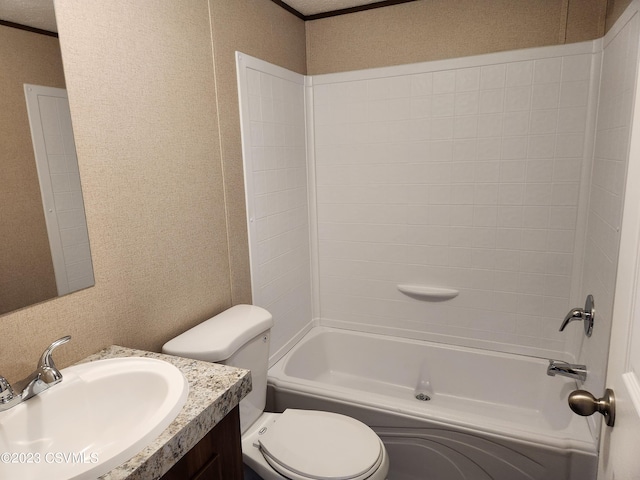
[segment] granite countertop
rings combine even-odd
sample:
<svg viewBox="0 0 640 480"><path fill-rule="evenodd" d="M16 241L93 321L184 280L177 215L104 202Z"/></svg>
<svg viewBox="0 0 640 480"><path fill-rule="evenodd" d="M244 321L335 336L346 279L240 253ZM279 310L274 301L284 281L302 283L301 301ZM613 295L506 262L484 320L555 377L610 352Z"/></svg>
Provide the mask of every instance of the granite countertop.
<svg viewBox="0 0 640 480"><path fill-rule="evenodd" d="M86 358L79 363L119 357L144 357L164 360L179 368L189 383L189 391L186 403L176 418L160 435L157 439L132 458L99 478L105 480L144 480L160 478L167 471L239 403L251 391L251 378L248 370L179 357L115 346L111 346Z"/></svg>

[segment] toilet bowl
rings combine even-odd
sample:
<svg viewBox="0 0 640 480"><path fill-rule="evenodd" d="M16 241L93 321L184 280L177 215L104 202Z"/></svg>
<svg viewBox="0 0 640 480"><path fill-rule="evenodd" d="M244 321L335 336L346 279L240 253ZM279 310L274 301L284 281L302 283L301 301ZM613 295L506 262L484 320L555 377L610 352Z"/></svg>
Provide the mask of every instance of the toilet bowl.
<svg viewBox="0 0 640 480"><path fill-rule="evenodd" d="M262 308L249 305L237 305L209 319L166 343L163 347L163 353L239 367L251 370L253 388L251 393L240 402L240 413L243 459L244 463L265 480L287 479L298 480L385 480L389 466L387 452L381 440L370 427L351 417L330 412L289 409L282 413L264 413L266 402L266 386L270 330L273 325L272 315Z"/></svg>
<svg viewBox="0 0 640 480"><path fill-rule="evenodd" d="M385 480L388 469L388 457L384 446L379 438L370 428L358 421L346 416L327 412L289 409L282 413L265 413L242 435L243 462L265 480L285 479L298 480L321 479Z"/></svg>

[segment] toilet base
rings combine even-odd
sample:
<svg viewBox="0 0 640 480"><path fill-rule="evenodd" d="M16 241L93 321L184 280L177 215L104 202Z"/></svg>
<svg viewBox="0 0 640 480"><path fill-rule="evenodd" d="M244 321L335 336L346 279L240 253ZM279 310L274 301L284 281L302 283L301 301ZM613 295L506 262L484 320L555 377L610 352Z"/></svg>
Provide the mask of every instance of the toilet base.
<svg viewBox="0 0 640 480"><path fill-rule="evenodd" d="M272 469L256 445L260 429L273 423L277 418L278 414L274 413L263 413L247 430L242 436L242 453L245 466L251 468L250 472L245 472L248 478L245 475L245 480L254 480L254 473L264 480L279 480L284 478Z"/></svg>

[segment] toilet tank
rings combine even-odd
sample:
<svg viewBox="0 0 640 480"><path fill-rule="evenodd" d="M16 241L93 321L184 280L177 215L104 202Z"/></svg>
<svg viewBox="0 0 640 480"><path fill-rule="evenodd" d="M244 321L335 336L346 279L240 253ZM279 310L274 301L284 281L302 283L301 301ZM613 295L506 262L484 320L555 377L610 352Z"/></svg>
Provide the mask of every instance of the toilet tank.
<svg viewBox="0 0 640 480"><path fill-rule="evenodd" d="M260 307L249 305L236 305L205 321L171 340L164 345L162 351L167 354L228 365L251 370L252 390L240 403L240 417L242 434L263 413L266 404L267 374L269 350L270 329L273 325L273 318L268 311Z"/></svg>

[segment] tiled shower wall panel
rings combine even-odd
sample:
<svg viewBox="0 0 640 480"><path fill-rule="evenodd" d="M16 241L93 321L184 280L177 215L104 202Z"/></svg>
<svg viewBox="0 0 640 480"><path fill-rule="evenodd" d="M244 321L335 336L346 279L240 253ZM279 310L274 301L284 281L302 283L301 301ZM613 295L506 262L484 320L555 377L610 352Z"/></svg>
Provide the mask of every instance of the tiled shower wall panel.
<svg viewBox="0 0 640 480"><path fill-rule="evenodd" d="M590 199L582 297L592 293L595 299L596 315L593 336L587 339L583 337L583 346L580 361L589 366L589 375L585 389L600 390L604 388L617 268L625 185L629 156L630 129L632 120L638 61L639 21L637 10L620 28L612 29L605 38L603 56L592 180L590 188Z"/></svg>
<svg viewBox="0 0 640 480"><path fill-rule="evenodd" d="M243 55L246 83L241 82L240 93L243 112L243 145L249 219L249 229L253 303L270 311L274 318L271 341L271 353L278 351L311 321L311 304L309 230L305 126L304 77Z"/></svg>
<svg viewBox="0 0 640 480"><path fill-rule="evenodd" d="M576 263L575 246L581 176L584 167L592 56L590 43L577 53L566 54L562 47L516 52L471 58L470 65L447 67L446 62L425 63L405 74L404 67L314 77L315 164L317 179L317 209L319 252L320 312L323 322L366 330L472 345L485 345L497 350L531 353L565 352L569 336L558 332L559 324L570 307L573 269ZM395 285L414 284L460 289L458 298L441 302L426 302L403 296Z"/></svg>

